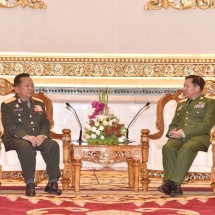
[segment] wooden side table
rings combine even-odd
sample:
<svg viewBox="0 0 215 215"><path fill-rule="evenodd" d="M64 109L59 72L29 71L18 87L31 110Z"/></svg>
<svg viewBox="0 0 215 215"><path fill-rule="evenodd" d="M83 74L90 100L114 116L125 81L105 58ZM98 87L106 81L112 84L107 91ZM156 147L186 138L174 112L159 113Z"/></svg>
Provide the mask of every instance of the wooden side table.
<svg viewBox="0 0 215 215"><path fill-rule="evenodd" d="M70 149L70 153L72 173L72 184L75 192L80 192L80 179L82 163L83 160L88 161L105 163L107 165L111 163L122 162L126 160L128 164L128 181L129 187L133 187L134 192L139 192L139 182L140 160L142 155L141 150L141 145L119 145L115 146L97 145L76 145L72 144Z"/></svg>

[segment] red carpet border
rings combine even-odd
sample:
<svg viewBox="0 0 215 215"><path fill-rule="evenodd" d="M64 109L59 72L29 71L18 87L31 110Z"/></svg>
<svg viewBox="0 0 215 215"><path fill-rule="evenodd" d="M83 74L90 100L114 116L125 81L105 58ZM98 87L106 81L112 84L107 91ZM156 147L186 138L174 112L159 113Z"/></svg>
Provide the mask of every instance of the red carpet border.
<svg viewBox="0 0 215 215"><path fill-rule="evenodd" d="M183 188L184 195L175 198L171 198L158 192L156 187L160 184L150 183L150 188L148 192L144 193L140 190L140 193L134 193L127 185L126 172L120 173L100 172L96 172L96 180L95 177L95 172L89 172L87 173L83 173L81 180L81 190L79 193L75 193L73 189L66 191L60 196L49 195L43 191L45 184L39 185L36 189L37 196L33 197L29 197L25 196L25 186L18 181L14 186L14 182L3 183L0 187L0 214L17 215L63 215L67 214L72 215L142 215L155 215L180 215L210 215L215 214L215 196L212 195L212 189L208 186L198 186L194 187L184 186Z"/></svg>

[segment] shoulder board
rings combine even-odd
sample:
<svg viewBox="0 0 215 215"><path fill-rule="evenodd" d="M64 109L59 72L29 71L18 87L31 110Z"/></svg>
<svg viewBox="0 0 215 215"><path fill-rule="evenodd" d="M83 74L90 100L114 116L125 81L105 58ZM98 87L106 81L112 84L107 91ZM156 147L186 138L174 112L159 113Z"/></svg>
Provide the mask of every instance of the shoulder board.
<svg viewBox="0 0 215 215"><path fill-rule="evenodd" d="M179 103L187 101L187 97L186 99L182 99Z"/></svg>
<svg viewBox="0 0 215 215"><path fill-rule="evenodd" d="M40 102L44 103L43 100L39 99L35 97L32 97L32 99Z"/></svg>
<svg viewBox="0 0 215 215"><path fill-rule="evenodd" d="M215 97L210 96L206 95L203 97L211 99L215 99Z"/></svg>
<svg viewBox="0 0 215 215"><path fill-rule="evenodd" d="M10 98L4 101L5 104L7 104L11 102L16 101L16 99L17 98L13 97L11 98Z"/></svg>

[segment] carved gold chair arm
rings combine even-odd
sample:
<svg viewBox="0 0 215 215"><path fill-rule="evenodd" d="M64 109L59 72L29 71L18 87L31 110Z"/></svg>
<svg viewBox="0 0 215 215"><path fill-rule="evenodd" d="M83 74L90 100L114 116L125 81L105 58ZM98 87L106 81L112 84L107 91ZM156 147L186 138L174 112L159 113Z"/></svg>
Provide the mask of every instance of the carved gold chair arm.
<svg viewBox="0 0 215 215"><path fill-rule="evenodd" d="M64 168L63 172L62 179L63 190L67 190L69 189L69 185L71 181L70 179L72 176L72 168L70 155L71 139L71 130L69 129L64 129L62 130L63 134L62 136L63 146L63 158Z"/></svg>

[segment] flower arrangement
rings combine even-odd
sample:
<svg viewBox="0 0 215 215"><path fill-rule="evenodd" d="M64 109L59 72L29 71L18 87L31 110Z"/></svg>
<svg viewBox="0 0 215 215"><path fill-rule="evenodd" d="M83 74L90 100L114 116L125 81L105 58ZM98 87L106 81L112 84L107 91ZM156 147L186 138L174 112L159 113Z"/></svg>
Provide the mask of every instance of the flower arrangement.
<svg viewBox="0 0 215 215"><path fill-rule="evenodd" d="M126 130L125 125L120 123L120 121L119 117L115 116L114 117L113 111L110 110L108 106L108 92L107 88L103 90L101 95L99 95L99 100L98 102L96 101L92 103L92 107L90 112L89 115L89 122L86 123L85 130L85 138L87 141L89 145L117 145L121 143L125 144L127 143L126 136Z"/></svg>

